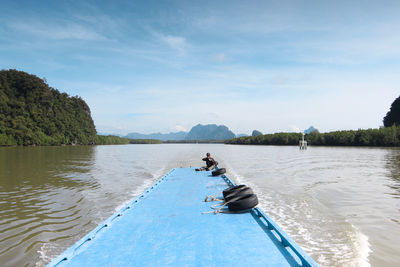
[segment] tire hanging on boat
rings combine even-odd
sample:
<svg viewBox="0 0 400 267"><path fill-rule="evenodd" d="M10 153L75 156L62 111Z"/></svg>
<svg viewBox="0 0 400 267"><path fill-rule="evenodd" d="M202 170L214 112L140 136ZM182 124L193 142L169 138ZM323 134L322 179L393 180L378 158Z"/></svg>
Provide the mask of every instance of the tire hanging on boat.
<svg viewBox="0 0 400 267"><path fill-rule="evenodd" d="M240 212L249 210L255 207L259 203L258 200L257 196L254 194L249 194L240 197L234 200L231 200L227 205L230 211Z"/></svg>
<svg viewBox="0 0 400 267"><path fill-rule="evenodd" d="M212 176L218 176L222 174L226 173L226 169L224 168L220 168L212 172Z"/></svg>
<svg viewBox="0 0 400 267"><path fill-rule="evenodd" d="M233 199L237 197L250 194L254 194L253 190L249 187L244 187L227 194L224 198L224 199L227 203L228 202Z"/></svg>
<svg viewBox="0 0 400 267"><path fill-rule="evenodd" d="M247 187L246 185L242 184L243 185L238 185L228 188L224 190L223 190L222 194L223 192L223 196L225 199L226 195L227 195L231 193L244 188Z"/></svg>

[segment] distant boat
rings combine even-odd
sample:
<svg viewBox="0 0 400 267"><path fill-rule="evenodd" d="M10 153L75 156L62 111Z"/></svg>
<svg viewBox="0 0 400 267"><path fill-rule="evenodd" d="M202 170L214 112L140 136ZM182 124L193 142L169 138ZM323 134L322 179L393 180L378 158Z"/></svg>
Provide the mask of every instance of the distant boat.
<svg viewBox="0 0 400 267"><path fill-rule="evenodd" d="M213 202L204 202L204 196L209 195L216 195L228 186L236 185L225 175L215 177L211 176L209 171L201 171L197 172L192 168L177 168L173 169L140 195L110 217L52 261L48 266L200 266L319 266L316 262L301 249L288 235L259 208L254 208L247 212L238 214L201 214L212 209Z"/></svg>

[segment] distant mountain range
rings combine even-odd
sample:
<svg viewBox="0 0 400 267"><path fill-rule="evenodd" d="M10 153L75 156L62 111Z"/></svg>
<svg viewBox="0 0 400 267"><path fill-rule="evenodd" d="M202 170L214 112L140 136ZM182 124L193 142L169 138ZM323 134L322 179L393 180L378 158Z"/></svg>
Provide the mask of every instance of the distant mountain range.
<svg viewBox="0 0 400 267"><path fill-rule="evenodd" d="M173 132L164 134L160 133L145 134L137 133L130 133L123 137L134 139L153 139L165 141L172 140L172 141L189 140L223 140L230 139L236 137L234 133L230 131L228 127L221 125L212 124L204 125L199 124L191 128L190 132L179 131L181 132Z"/></svg>
<svg viewBox="0 0 400 267"><path fill-rule="evenodd" d="M179 132L173 132L164 134L162 133L143 134L134 132L135 133L130 133L123 137L126 137L124 138L139 139L153 139L165 141L170 140L175 140L173 141L180 140L186 140L186 138L187 132L181 131Z"/></svg>
<svg viewBox="0 0 400 267"><path fill-rule="evenodd" d="M250 136L246 134L239 134L235 135L229 128L224 125L209 124L205 125L199 124L191 128L189 132L182 131L178 132L172 132L163 134L159 132L157 133L145 134L134 132L122 137L133 139L152 139L164 141L171 141L200 140L224 140L231 139L237 137ZM304 131L305 134L313 132L318 132L318 130L311 125L307 130ZM252 136L262 135L261 131L255 130L252 132Z"/></svg>

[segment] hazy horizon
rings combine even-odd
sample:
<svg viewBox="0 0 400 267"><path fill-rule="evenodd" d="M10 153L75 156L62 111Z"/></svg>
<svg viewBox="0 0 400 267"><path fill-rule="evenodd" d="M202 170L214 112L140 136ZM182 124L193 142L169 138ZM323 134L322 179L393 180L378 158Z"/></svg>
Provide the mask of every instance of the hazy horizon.
<svg viewBox="0 0 400 267"><path fill-rule="evenodd" d="M121 133L103 132L99 132L99 134L104 135L110 135L117 134L115 135L125 136L133 133L150 135L151 134L171 134L175 133L184 132L188 133L191 129L193 127L200 124L196 124L189 128L190 129L173 130L166 132L157 131L153 132L146 133L140 132L131 132ZM230 129L229 126L222 124L215 124L218 126L225 126L230 130L236 135L246 134L248 135L252 135L253 130L259 130L257 129L252 129L246 132L235 132ZM294 129L290 131L286 131L289 132L303 132L311 127L315 126L311 125L310 126L304 129ZM264 134L277 133L275 132L261 132ZM319 129L315 127L317 131ZM205 125L207 124L203 124L201 125ZM209 123L212 124L214 123Z"/></svg>

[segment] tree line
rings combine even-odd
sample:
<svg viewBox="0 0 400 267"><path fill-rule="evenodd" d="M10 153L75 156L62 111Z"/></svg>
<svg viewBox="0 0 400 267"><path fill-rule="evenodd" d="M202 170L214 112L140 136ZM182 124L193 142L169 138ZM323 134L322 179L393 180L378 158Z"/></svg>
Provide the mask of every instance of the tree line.
<svg viewBox="0 0 400 267"><path fill-rule="evenodd" d="M82 145L105 144L146 144L163 143L159 140L145 139L132 139L115 136L102 136L97 134L89 107L83 99L78 96L70 96L48 86L45 80L22 71L12 70L0 70L0 146L19 145L57 145L68 144L73 145L78 144ZM393 103L383 121L385 126L378 129L339 131L324 133L313 132L304 136L310 145L369 146L400 146L400 96ZM229 139L224 143L231 144L276 145L297 145L301 137L300 133L277 133Z"/></svg>
<svg viewBox="0 0 400 267"><path fill-rule="evenodd" d="M132 144L161 144L164 143L160 140L150 139L128 139L130 140L129 143Z"/></svg>
<svg viewBox="0 0 400 267"><path fill-rule="evenodd" d="M393 125L390 127L383 127L376 129L336 131L324 133L313 132L305 135L305 139L309 145L324 146L400 146L400 126ZM298 145L299 141L302 137L302 133L276 133L274 134L268 134L257 136L252 136L236 138L225 141L226 144L237 144L260 145Z"/></svg>
<svg viewBox="0 0 400 267"><path fill-rule="evenodd" d="M118 136L108 135L110 136L97 135L96 145L104 145L123 144L161 144L162 142L158 140L150 139L137 139L123 138Z"/></svg>
<svg viewBox="0 0 400 267"><path fill-rule="evenodd" d="M305 139L310 145L325 146L400 146L400 96L395 99L386 115L383 119L384 126L377 129L367 129L336 131L325 133L319 133L318 131L314 131L305 135ZM299 141L302 137L302 133L275 133L273 134L269 134L254 136L250 136L230 139L225 141L226 144L237 144L260 145L298 145Z"/></svg>

